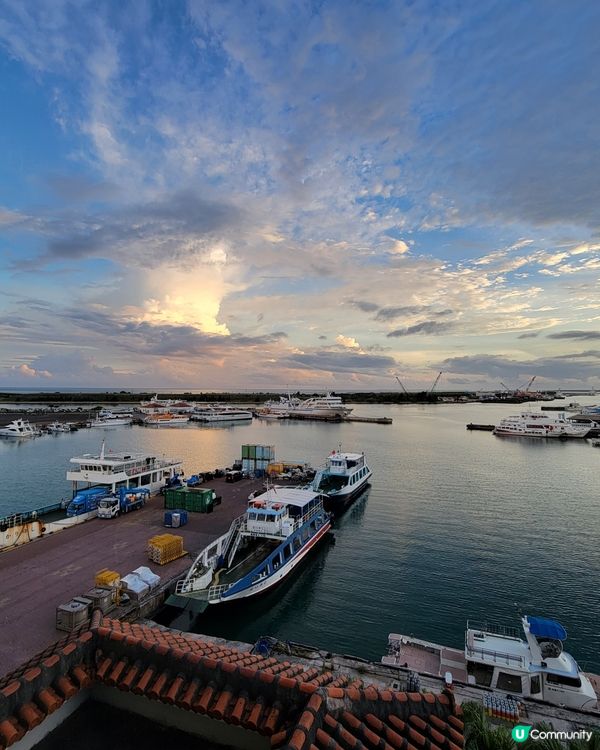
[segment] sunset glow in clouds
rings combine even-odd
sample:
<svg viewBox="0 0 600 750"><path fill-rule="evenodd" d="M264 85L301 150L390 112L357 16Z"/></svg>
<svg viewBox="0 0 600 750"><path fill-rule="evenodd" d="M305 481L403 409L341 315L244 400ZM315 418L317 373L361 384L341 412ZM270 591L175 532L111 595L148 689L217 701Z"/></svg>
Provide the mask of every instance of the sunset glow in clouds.
<svg viewBox="0 0 600 750"><path fill-rule="evenodd" d="M427 386L442 369L446 388L498 387L500 380L517 386L536 374L538 387L600 386L600 11L593 2L573 7L561 2L322 2L145 2L93 3L40 0L22 3L0 1L1 170L0 183L0 386L64 386L234 388L396 388L394 372L411 388Z"/></svg>

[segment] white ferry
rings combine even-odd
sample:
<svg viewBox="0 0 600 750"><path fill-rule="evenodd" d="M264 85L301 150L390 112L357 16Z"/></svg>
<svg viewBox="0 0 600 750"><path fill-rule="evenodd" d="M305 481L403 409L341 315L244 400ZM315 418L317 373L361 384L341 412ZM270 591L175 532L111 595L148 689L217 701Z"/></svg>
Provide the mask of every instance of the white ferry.
<svg viewBox="0 0 600 750"><path fill-rule="evenodd" d="M90 422L90 426L96 428L109 428L127 425L131 425L132 421L132 417L127 414L115 414L109 410L102 409L98 414L96 419Z"/></svg>
<svg viewBox="0 0 600 750"><path fill-rule="evenodd" d="M329 393L323 396L312 397L304 400L289 395L287 397L280 397L279 401L267 401L264 405L265 410L271 413L282 413L288 416L309 418L310 417L320 417L341 418L349 415L352 409L344 406L341 397L332 395Z"/></svg>
<svg viewBox="0 0 600 750"><path fill-rule="evenodd" d="M71 458L69 462L77 467L67 471L67 479L73 483L73 495L77 493L80 484L85 487L96 486L106 486L114 493L121 487L129 488L140 487L148 488L152 492L157 491L181 471L182 463L180 459L159 458L151 454L143 453L118 453L105 450L104 441L99 455L86 454Z"/></svg>
<svg viewBox="0 0 600 750"><path fill-rule="evenodd" d="M416 671L442 677L449 673L454 680L520 698L531 698L575 709L594 710L597 706L597 696L590 680L579 668L574 658L563 650L563 641L568 637L564 627L556 621L538 617L524 616L520 619L526 640L521 639L518 629L491 624L467 623L464 652L404 635L389 634L389 653L381 659L384 664L407 667Z"/></svg>
<svg viewBox="0 0 600 750"><path fill-rule="evenodd" d="M173 413L191 413L194 408L192 404L184 400L160 399L157 394L148 401L141 401L139 409L140 412L148 414Z"/></svg>
<svg viewBox="0 0 600 750"><path fill-rule="evenodd" d="M150 414L143 419L143 423L147 426L154 427L172 427L183 426L189 422L189 416L185 414L173 414L169 412L164 413Z"/></svg>
<svg viewBox="0 0 600 750"><path fill-rule="evenodd" d="M253 416L251 411L230 406L216 405L204 405L195 407L190 419L194 421L211 422L246 421L252 420Z"/></svg>
<svg viewBox="0 0 600 750"><path fill-rule="evenodd" d="M29 421L18 418L0 429L0 436L4 437L25 438L29 438L38 436L42 433L30 425Z"/></svg>
<svg viewBox="0 0 600 750"><path fill-rule="evenodd" d="M296 488L271 489L251 500L245 513L233 522L228 532L206 547L197 557L185 578L177 582L176 595L169 602L201 611L208 606L242 599L262 593L273 587L289 574L311 549L323 539L331 527L331 519L323 506L323 496L318 493Z"/></svg>
<svg viewBox="0 0 600 750"><path fill-rule="evenodd" d="M496 436L511 436L545 438L584 438L590 433L590 425L578 424L566 419L563 413L553 416L543 413L523 412L518 416L512 416L502 419L493 431Z"/></svg>
<svg viewBox="0 0 600 750"><path fill-rule="evenodd" d="M325 494L329 499L332 509L341 509L365 490L373 473L367 464L364 453L347 453L339 450L333 452L328 456L325 466L317 471L311 487L314 491Z"/></svg>

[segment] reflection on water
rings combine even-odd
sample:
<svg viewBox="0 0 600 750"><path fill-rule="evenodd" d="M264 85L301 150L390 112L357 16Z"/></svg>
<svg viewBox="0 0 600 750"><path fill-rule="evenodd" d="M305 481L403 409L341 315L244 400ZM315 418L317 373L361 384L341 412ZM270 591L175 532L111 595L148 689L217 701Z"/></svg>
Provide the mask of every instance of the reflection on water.
<svg viewBox="0 0 600 750"><path fill-rule="evenodd" d="M490 433L466 431L467 422L493 423L521 409L512 405L445 405L431 406L355 406L356 415L392 416L393 425L260 421L226 428L196 425L183 429L149 430L139 427L110 430L110 435L93 429L19 442L0 441L0 514L47 504L70 494L64 478L70 456L99 450L102 437L111 450L144 450L183 458L186 474L228 465L239 456L242 442L275 445L278 460L319 463L340 443L345 450L365 450L374 475L368 499L356 502L334 526L335 544L320 546L280 587L267 596L226 609L207 612L190 623L195 630L251 641L265 634L376 659L385 652L388 632L403 632L461 647L466 618L492 619L515 625L515 601L527 612L561 619L569 634L566 646L586 667L600 671L598 576L600 572L598 477L600 452L585 441L546 441L497 438ZM185 622L174 621L174 626L189 627L189 615L184 613Z"/></svg>

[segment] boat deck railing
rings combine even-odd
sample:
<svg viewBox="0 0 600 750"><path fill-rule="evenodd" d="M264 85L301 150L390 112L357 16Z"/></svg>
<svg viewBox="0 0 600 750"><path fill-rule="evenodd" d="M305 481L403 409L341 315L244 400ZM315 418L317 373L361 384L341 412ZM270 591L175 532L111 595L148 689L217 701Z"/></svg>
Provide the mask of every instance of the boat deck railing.
<svg viewBox="0 0 600 750"><path fill-rule="evenodd" d="M525 659L521 656L516 655L505 652L494 650L474 647L467 645L465 650L467 659L478 659L485 662L492 661L495 663L504 664L508 666L526 667Z"/></svg>
<svg viewBox="0 0 600 750"><path fill-rule="evenodd" d="M492 622L469 621L467 623L467 629L485 634L508 638L515 638L520 640L520 632L518 628L507 626Z"/></svg>
<svg viewBox="0 0 600 750"><path fill-rule="evenodd" d="M218 599L229 589L235 584L230 583L228 584L222 584L210 587L208 590L208 600Z"/></svg>

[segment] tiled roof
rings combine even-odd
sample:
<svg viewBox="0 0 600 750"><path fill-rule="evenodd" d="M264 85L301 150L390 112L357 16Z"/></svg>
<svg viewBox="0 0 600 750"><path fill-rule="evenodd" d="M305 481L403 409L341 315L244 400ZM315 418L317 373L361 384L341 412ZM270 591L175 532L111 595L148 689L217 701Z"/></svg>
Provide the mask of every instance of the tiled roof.
<svg viewBox="0 0 600 750"><path fill-rule="evenodd" d="M346 675L258 655L210 642L176 631L100 618L98 612L93 620L91 630L83 633L13 679L0 690L0 747L12 744L83 687L96 682L207 716L268 736L272 747L293 750L322 750L372 748L387 750L456 750L463 747L462 724L452 694L401 693L376 689Z"/></svg>

